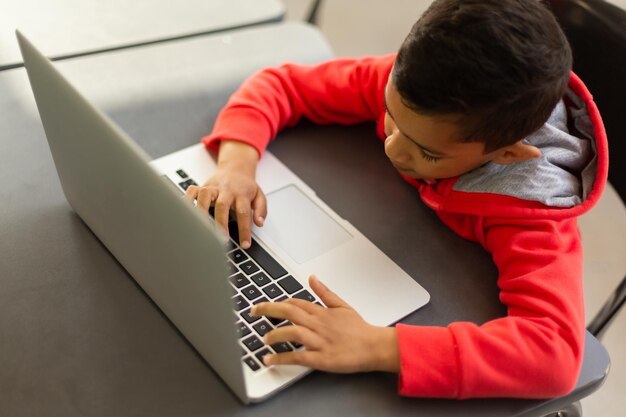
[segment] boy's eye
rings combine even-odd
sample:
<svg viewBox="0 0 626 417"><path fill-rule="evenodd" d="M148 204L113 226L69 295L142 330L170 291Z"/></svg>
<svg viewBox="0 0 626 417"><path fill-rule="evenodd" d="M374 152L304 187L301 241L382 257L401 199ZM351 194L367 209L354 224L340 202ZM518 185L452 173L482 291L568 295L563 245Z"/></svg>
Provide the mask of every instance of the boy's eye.
<svg viewBox="0 0 626 417"><path fill-rule="evenodd" d="M434 163L440 160L442 158L438 157L435 157L426 153L422 150L420 150L421 155L426 161Z"/></svg>

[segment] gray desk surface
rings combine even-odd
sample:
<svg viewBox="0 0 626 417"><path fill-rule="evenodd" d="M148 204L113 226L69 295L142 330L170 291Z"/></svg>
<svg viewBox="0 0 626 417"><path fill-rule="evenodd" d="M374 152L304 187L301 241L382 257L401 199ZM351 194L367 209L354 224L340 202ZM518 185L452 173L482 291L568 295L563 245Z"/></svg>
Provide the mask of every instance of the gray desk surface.
<svg viewBox="0 0 626 417"><path fill-rule="evenodd" d="M19 29L38 45L47 56L57 58L183 37L281 20L284 14L284 7L279 0L186 0L177 2L166 0L129 1L124 0L0 0L0 70L22 64L14 32Z"/></svg>
<svg viewBox="0 0 626 417"><path fill-rule="evenodd" d="M245 408L81 221L64 200L23 68L0 72L0 178L4 178L0 196L0 416L62 415L67 416L179 415L194 416L273 416L287 413L358 416L535 416L592 392L602 384L609 362L605 349L588 334L584 368L576 392L567 399L544 401L503 399L458 401L401 398L397 395L396 376L384 373L337 375L315 372L266 402ZM371 125L318 127L304 123L281 134L270 149L319 193L340 215L351 222L427 288L433 298L427 306L402 321L413 324L442 325L461 319L480 323L505 314L495 282L496 273L489 256L478 245L461 239L441 224L433 213L423 206L415 189L403 182L389 163ZM235 36L214 36L62 61L58 65L79 89L114 118L151 156L157 157L196 143L210 128L213 117L243 76L257 68L286 60L308 62L327 58L332 54L317 32L307 27L288 24L245 31Z"/></svg>

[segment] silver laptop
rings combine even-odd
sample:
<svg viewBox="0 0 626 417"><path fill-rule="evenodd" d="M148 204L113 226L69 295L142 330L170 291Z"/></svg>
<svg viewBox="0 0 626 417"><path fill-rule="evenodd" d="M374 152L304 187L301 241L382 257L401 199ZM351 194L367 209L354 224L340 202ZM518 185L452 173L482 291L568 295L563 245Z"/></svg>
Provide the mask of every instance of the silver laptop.
<svg viewBox="0 0 626 417"><path fill-rule="evenodd" d="M307 285L309 275L314 272L327 286L352 305L371 324L385 326L394 323L427 303L429 294L348 222L341 218L316 196L315 192L267 151L258 165L257 180L267 196L269 211L264 228L253 228L253 247L243 251L233 238L224 246L224 237L214 227L209 214L198 209L181 197L184 189L194 183L200 184L210 177L216 166L213 157L199 144L152 161L115 123L82 96L19 31L17 37L52 155L65 196L73 209L244 403L262 401L312 370L301 366L287 365L265 367L260 359L266 352L280 352L305 348L294 342L264 347L261 336L275 327L291 324L266 317L256 318L247 314L251 306L261 300L278 300L294 297L320 302Z"/></svg>

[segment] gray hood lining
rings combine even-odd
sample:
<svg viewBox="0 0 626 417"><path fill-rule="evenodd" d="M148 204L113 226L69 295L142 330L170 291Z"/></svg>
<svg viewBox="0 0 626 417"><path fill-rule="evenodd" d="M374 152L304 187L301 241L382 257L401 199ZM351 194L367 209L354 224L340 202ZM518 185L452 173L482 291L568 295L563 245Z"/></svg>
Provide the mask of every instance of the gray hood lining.
<svg viewBox="0 0 626 417"><path fill-rule="evenodd" d="M542 203L550 207L569 208L580 204L585 200L593 185L595 179L597 166L597 153L593 125L583 100L568 89L564 99L559 102L546 122L541 128L524 139L525 142L538 148L542 151L542 156L527 161L506 165L488 163L460 177L453 187L455 191L499 194Z"/></svg>

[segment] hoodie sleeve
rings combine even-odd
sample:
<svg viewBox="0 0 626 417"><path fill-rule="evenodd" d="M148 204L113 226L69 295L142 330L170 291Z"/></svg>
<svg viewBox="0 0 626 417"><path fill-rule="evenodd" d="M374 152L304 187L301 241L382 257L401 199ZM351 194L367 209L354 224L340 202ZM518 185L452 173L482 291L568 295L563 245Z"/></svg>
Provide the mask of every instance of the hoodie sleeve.
<svg viewBox="0 0 626 417"><path fill-rule="evenodd" d="M319 124L352 124L377 119L384 111L384 89L396 55L353 59L336 59L317 65L286 64L279 67L265 69L251 76L242 85L231 97L228 103L218 116L212 133L201 140L207 147L217 147L217 143L224 139L235 140L250 144L262 154L267 145L281 129L294 125L303 117Z"/></svg>
<svg viewBox="0 0 626 417"><path fill-rule="evenodd" d="M463 322L453 323L446 327L397 326L401 360L401 372L399 378L399 390L402 395L459 398L482 397L511 397L544 398L564 395L573 389L577 381L582 362L584 342L584 309L582 291L582 249L576 218L557 221L544 220L481 218L474 223L474 236L492 255L499 272L500 300L507 306L508 316L480 325Z"/></svg>

